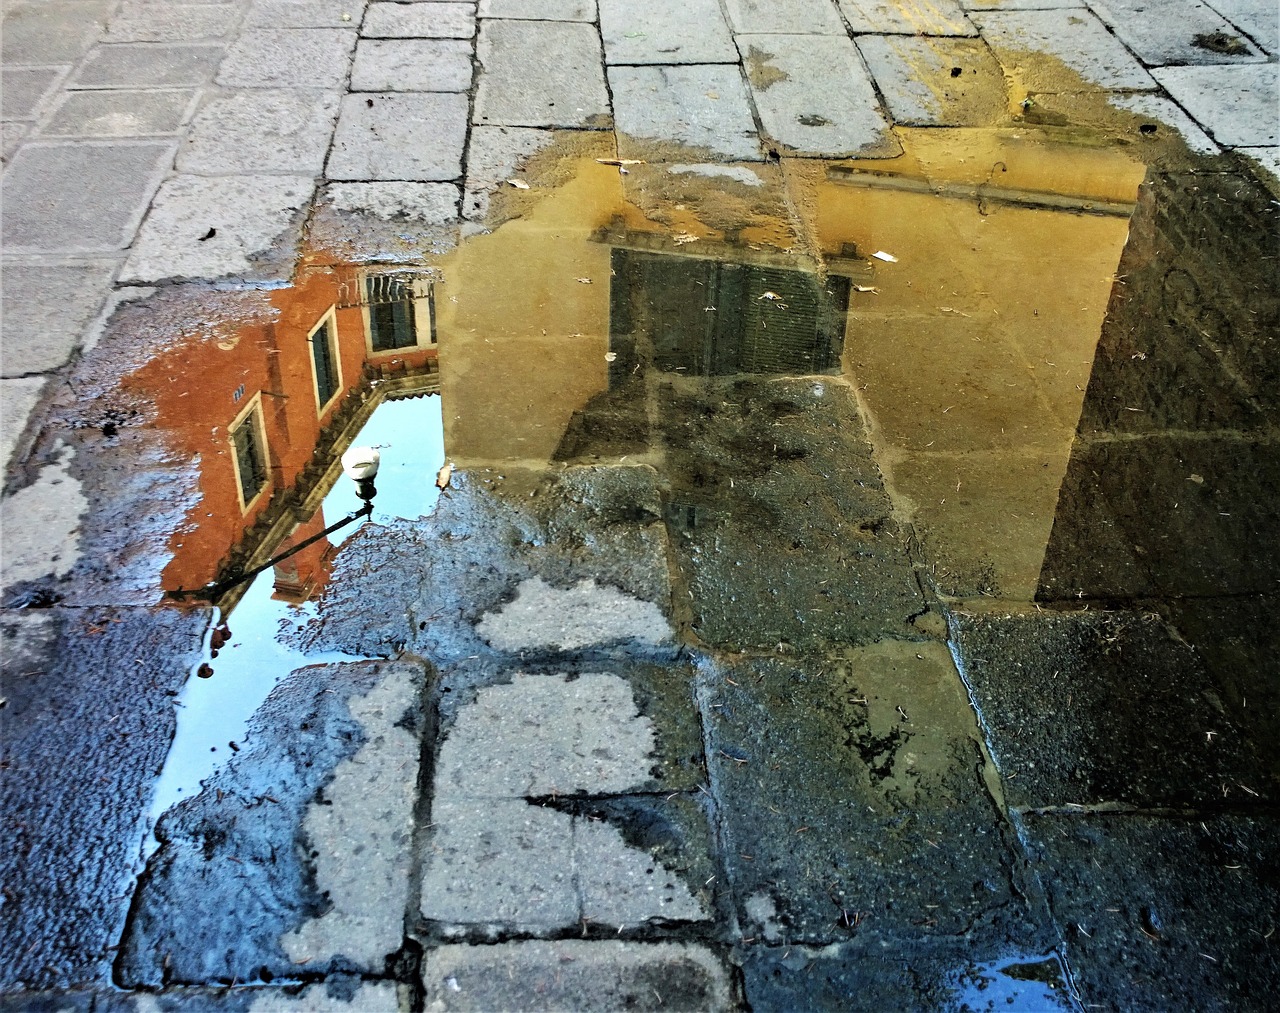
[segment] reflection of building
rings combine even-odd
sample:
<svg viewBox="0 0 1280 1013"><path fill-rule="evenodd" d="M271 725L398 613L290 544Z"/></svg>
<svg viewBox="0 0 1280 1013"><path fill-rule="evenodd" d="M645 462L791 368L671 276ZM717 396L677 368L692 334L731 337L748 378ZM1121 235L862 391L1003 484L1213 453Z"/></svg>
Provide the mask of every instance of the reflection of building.
<svg viewBox="0 0 1280 1013"><path fill-rule="evenodd" d="M436 354L431 281L424 274L327 266L305 268L294 286L271 295L277 318L244 325L235 341L190 341L143 367L126 382L154 397L159 424L182 453L199 462L200 499L188 527L172 538L173 557L162 577L167 590L199 588L230 571L249 567L324 524L314 518L324 494L340 472L338 458L382 395L404 387L435 387ZM276 572L279 593L296 598L323 581L328 542L321 540Z"/></svg>

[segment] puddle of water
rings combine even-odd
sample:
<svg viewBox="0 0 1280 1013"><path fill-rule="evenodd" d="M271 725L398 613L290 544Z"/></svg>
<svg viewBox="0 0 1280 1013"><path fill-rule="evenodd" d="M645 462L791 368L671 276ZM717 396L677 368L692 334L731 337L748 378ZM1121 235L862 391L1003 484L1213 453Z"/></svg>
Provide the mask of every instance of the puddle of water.
<svg viewBox="0 0 1280 1013"><path fill-rule="evenodd" d="M1033 955L1012 957L973 966L956 976L951 983L955 993L947 1008L966 1013L982 1011L1016 1010L1022 1013L1057 1013L1075 1008L1067 990L1065 970L1059 957L1052 953L1041 958Z"/></svg>

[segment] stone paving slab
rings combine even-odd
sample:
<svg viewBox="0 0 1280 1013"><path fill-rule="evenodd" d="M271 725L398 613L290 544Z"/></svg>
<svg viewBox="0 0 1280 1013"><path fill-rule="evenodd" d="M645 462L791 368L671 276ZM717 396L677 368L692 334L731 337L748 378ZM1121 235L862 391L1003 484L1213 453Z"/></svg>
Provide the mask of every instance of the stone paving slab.
<svg viewBox="0 0 1280 1013"><path fill-rule="evenodd" d="M230 35L240 20L241 5L233 3L197 3L139 2L135 0L126 0L111 17L101 38L107 42L197 42L219 39Z"/></svg>
<svg viewBox="0 0 1280 1013"><path fill-rule="evenodd" d="M479 0L479 16L483 18L499 18L572 22L576 21L587 22L596 21L598 16L596 0Z"/></svg>
<svg viewBox="0 0 1280 1013"><path fill-rule="evenodd" d="M399 38L395 39L362 39L358 43L352 68L350 86L352 92L468 92L472 81L472 48L470 42L460 39L436 39Z"/></svg>
<svg viewBox="0 0 1280 1013"><path fill-rule="evenodd" d="M213 77L225 53L222 45L129 43L97 46L85 58L69 86L75 88L119 88L124 89L196 86L205 84Z"/></svg>
<svg viewBox="0 0 1280 1013"><path fill-rule="evenodd" d="M0 927L9 955L0 967L0 992L107 983L145 828L146 808L156 772L162 764L175 728L173 700L198 657L208 609L49 609L2 612L4 709L2 742L5 786L0 803L9 841L0 852L0 875L9 894L0 909Z"/></svg>
<svg viewBox="0 0 1280 1013"><path fill-rule="evenodd" d="M4 67L0 72L0 115L6 120L34 119L65 73L65 67Z"/></svg>
<svg viewBox="0 0 1280 1013"><path fill-rule="evenodd" d="M732 998L730 980L722 964L710 950L699 944L572 940L530 941L487 946L443 946L427 952L423 973L426 1005L429 1010L491 1012L503 1010L545 1011L622 1009L639 1011L656 1010L706 1011L716 1013L736 1008Z"/></svg>
<svg viewBox="0 0 1280 1013"><path fill-rule="evenodd" d="M1280 961L1267 936L1274 926L1274 870L1278 861L1275 817L1228 815L1181 819L1131 815L1079 815L1029 816L1023 823L1033 866L1044 883L1053 915L1069 941L1071 971L1084 1008L1101 1007L1154 1013L1174 1009L1268 1009L1280 984Z"/></svg>
<svg viewBox="0 0 1280 1013"><path fill-rule="evenodd" d="M197 93L194 89L149 89L70 92L65 94L40 131L41 137L134 137L179 133L196 101Z"/></svg>
<svg viewBox="0 0 1280 1013"><path fill-rule="evenodd" d="M471 131L467 156L467 173L463 209L464 218L482 221L488 213L489 196L493 189L516 174L519 163L555 141L555 133L534 128L474 126Z"/></svg>
<svg viewBox="0 0 1280 1013"><path fill-rule="evenodd" d="M600 40L594 26L574 23L485 20L481 28L476 56L483 70L475 101L474 121L478 124L544 127L609 127L609 98L605 87ZM554 64L548 65L548 53L557 53Z"/></svg>
<svg viewBox="0 0 1280 1013"><path fill-rule="evenodd" d="M446 38L471 39L476 33L476 9L473 3L439 2L420 3L376 2L369 5L360 31L362 38Z"/></svg>
<svg viewBox="0 0 1280 1013"><path fill-rule="evenodd" d="M843 36L847 31L833 0L726 0L729 19L736 34L823 34Z"/></svg>
<svg viewBox="0 0 1280 1013"><path fill-rule="evenodd" d="M659 142L672 142L734 160L757 160L762 159L747 88L737 64L669 67L610 67L609 78L615 101L615 115L619 139L619 153L624 157L652 157L649 149Z"/></svg>
<svg viewBox="0 0 1280 1013"><path fill-rule="evenodd" d="M1156 78L1175 100L1219 143L1228 146L1265 147L1280 144L1280 130L1275 113L1277 98L1280 94L1280 77L1276 63L1223 67L1167 67L1154 70Z"/></svg>
<svg viewBox="0 0 1280 1013"><path fill-rule="evenodd" d="M1265 51L1273 56L1280 54L1280 9L1268 0L1210 0L1209 6L1229 20L1232 24L1248 33L1252 40Z"/></svg>
<svg viewBox="0 0 1280 1013"><path fill-rule="evenodd" d="M972 15L983 36L1007 70L1016 70L1020 83L1032 92L1076 91L1093 86L1115 90L1152 90L1156 84L1141 65L1092 13L1063 9L980 13ZM1062 66L1079 75L1079 81L1063 76ZM1046 61L1029 54L1046 54L1054 59Z"/></svg>
<svg viewBox="0 0 1280 1013"><path fill-rule="evenodd" d="M0 469L6 470L11 461L24 451L23 430L38 401L45 382L43 377L0 380ZM6 360L0 357L0 366Z"/></svg>
<svg viewBox="0 0 1280 1013"><path fill-rule="evenodd" d="M0 145L2 149L0 157L5 163L9 162L30 131L30 124L3 120L0 124Z"/></svg>
<svg viewBox="0 0 1280 1013"><path fill-rule="evenodd" d="M176 165L178 172L203 175L275 172L321 175L340 106L338 94L294 89L233 89L214 92L200 107L179 150Z"/></svg>
<svg viewBox="0 0 1280 1013"><path fill-rule="evenodd" d="M1221 803L1225 798L1242 801L1271 795L1250 727L1239 724L1240 711L1231 716L1193 649L1153 614L1086 612L1037 612L1017 614L953 614L951 621L957 650L1003 780L1009 805L1028 809L1113 803L1146 808Z"/></svg>
<svg viewBox="0 0 1280 1013"><path fill-rule="evenodd" d="M403 220L435 225L442 225L455 221L458 216L459 188L452 183L377 182L371 183L331 183L326 188L326 194L335 210L366 214L388 220Z"/></svg>
<svg viewBox="0 0 1280 1013"><path fill-rule="evenodd" d="M319 89L339 89L346 84L350 55L356 44L355 31L323 29L254 29L243 31L229 48L218 72L217 81L220 85L253 87L280 86Z"/></svg>
<svg viewBox="0 0 1280 1013"><path fill-rule="evenodd" d="M623 0L599 0L599 13L606 65L656 64L660 65L736 63L738 58L729 30L717 0L652 0L642 5Z"/></svg>
<svg viewBox="0 0 1280 1013"><path fill-rule="evenodd" d="M339 4L328 0L254 0L244 21L247 28L355 28L360 25L367 7L368 0L343 0Z"/></svg>
<svg viewBox="0 0 1280 1013"><path fill-rule="evenodd" d="M956 0L839 0L840 9L855 35L868 34L896 34L934 36L977 36L978 29L967 16L964 7ZM1057 5L1036 0L1025 0L1037 8ZM992 4L1002 9L1010 9L1017 4L1000 2Z"/></svg>
<svg viewBox="0 0 1280 1013"><path fill-rule="evenodd" d="M232 277L267 281L285 280L291 276L298 247L302 219L314 193L314 179L309 176L247 174L229 177L172 176L159 190L119 278L122 283L153 282L168 279L213 279Z"/></svg>
<svg viewBox="0 0 1280 1013"><path fill-rule="evenodd" d="M0 58L5 66L73 63L81 57L92 45L116 4L111 0L53 0L53 2L19 3L6 7L0 37Z"/></svg>
<svg viewBox="0 0 1280 1013"><path fill-rule="evenodd" d="M1235 28L1205 4L1194 0L1092 0L1091 9L1148 67L1172 64L1225 64L1265 61L1265 57L1236 32Z"/></svg>
<svg viewBox="0 0 1280 1013"><path fill-rule="evenodd" d="M865 67L852 41L846 37L790 35L738 35L736 40L743 58L764 135L788 154L830 157L871 156L898 152Z"/></svg>
<svg viewBox="0 0 1280 1013"><path fill-rule="evenodd" d="M385 180L416 181L444 181L459 178L466 132L467 96L451 93L355 94L344 96L326 174L329 179L338 181Z"/></svg>
<svg viewBox="0 0 1280 1013"><path fill-rule="evenodd" d="M6 262L3 268L3 311L0 315L3 372L6 377L51 371L64 365L79 347L86 329L103 305L117 266L113 261L75 266L62 266Z"/></svg>
<svg viewBox="0 0 1280 1013"><path fill-rule="evenodd" d="M896 124L943 126L986 126L999 121L1008 110L1004 76L997 60L982 40L865 35L855 41Z"/></svg>
<svg viewBox="0 0 1280 1013"><path fill-rule="evenodd" d="M127 247L174 154L171 143L97 142L36 142L24 144L7 167L0 188L4 203L3 237L6 254L27 251L112 251Z"/></svg>

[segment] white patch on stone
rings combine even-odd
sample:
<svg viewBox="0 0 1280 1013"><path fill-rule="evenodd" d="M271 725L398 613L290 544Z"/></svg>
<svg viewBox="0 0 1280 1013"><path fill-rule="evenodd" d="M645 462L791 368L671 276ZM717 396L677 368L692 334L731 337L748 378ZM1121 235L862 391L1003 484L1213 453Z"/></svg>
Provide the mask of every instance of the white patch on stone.
<svg viewBox="0 0 1280 1013"><path fill-rule="evenodd" d="M782 938L781 928L776 920L777 910L773 897L765 891L758 891L747 898L744 903L744 910L748 917L760 927L760 932L767 942L779 942Z"/></svg>
<svg viewBox="0 0 1280 1013"><path fill-rule="evenodd" d="M70 447L60 446L53 463L42 468L36 481L3 501L0 510L4 547L0 571L0 581L5 585L50 576L61 577L68 573L80 558L79 537L82 516L87 513L89 505L78 480L68 472L74 454Z"/></svg>
<svg viewBox="0 0 1280 1013"><path fill-rule="evenodd" d="M340 954L366 968L382 968L385 957L399 949L404 936L403 913L409 898L408 878L412 860L411 833L418 778L419 743L416 736L395 724L415 700L415 682L394 668L367 695L350 699L348 706L353 717L361 724L368 739L353 756L339 764L325 790L329 805L311 804L304 819L303 830L319 855L314 860L318 888L329 896L332 909L280 938L282 948L300 967L309 962L323 963Z"/></svg>
<svg viewBox="0 0 1280 1013"><path fill-rule="evenodd" d="M249 1013L332 1013L348 1013L353 1010L368 1013L392 1013L409 1008L399 986L392 982L363 982L349 1001L329 995L325 984L310 985L294 996L276 989L258 989L249 1008Z"/></svg>
<svg viewBox="0 0 1280 1013"><path fill-rule="evenodd" d="M557 647L563 650L573 650L591 645L626 640L658 645L672 638L671 627L656 605L587 579L567 590L555 589L536 576L520 583L515 600L496 612L485 613L476 629L493 647L509 651L537 647Z"/></svg>
<svg viewBox="0 0 1280 1013"><path fill-rule="evenodd" d="M655 916L675 920L699 920L706 917L706 912L681 879L646 852L628 845L617 828L607 823L578 818L574 823L574 854L582 903L582 917L594 923L637 924Z"/></svg>
<svg viewBox="0 0 1280 1013"><path fill-rule="evenodd" d="M755 172L743 166L733 166L710 163L700 163L696 164L676 164L669 167L668 172L672 174L692 174L707 177L727 177L748 186L757 187L763 186L763 181Z"/></svg>

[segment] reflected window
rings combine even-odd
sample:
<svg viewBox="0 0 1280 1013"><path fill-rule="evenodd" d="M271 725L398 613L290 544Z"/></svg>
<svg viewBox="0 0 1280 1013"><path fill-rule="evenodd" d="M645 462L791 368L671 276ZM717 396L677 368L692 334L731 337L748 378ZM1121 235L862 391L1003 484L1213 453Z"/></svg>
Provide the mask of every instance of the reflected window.
<svg viewBox="0 0 1280 1013"><path fill-rule="evenodd" d="M341 386L341 379L337 351L335 318L332 309L312 332L309 337L316 389L318 407L321 412L333 400Z"/></svg>
<svg viewBox="0 0 1280 1013"><path fill-rule="evenodd" d="M431 307L431 284L429 279L407 274L368 274L363 281L370 351L375 353L415 347L434 343Z"/></svg>
<svg viewBox="0 0 1280 1013"><path fill-rule="evenodd" d="M231 427L231 437L233 448L233 459L242 509L246 509L266 486L268 476L265 431L263 423L260 402L256 399Z"/></svg>

